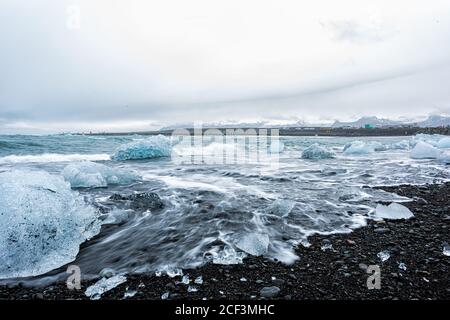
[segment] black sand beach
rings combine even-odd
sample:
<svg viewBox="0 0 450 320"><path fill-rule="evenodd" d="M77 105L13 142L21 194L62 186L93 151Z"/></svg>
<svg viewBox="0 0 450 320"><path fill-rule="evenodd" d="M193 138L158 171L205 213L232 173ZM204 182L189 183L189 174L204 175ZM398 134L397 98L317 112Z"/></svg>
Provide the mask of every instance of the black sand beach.
<svg viewBox="0 0 450 320"><path fill-rule="evenodd" d="M443 245L450 242L450 183L438 185L385 187L381 189L411 198L415 201L404 204L414 213L415 217L408 220L372 221L365 227L348 234L324 236L316 235L310 238L311 247L298 246L297 252L300 258L295 264L288 266L260 257L252 257L245 259L245 264L228 266L209 264L194 270L183 270L192 280L201 275L204 282L200 285L190 283L199 290L195 292L187 292L188 286L181 283L181 277L170 278L166 276L129 275L127 282L104 294L101 299L123 299L126 291L136 290L137 294L127 299L160 299L164 293L169 293L168 299L266 299L343 299L347 300L372 299L450 299L450 257L443 254ZM87 299L83 291L94 282L84 281L81 290L69 291L64 283L42 288L27 288L20 285L0 287L0 299L12 300L23 299ZM379 265L381 273L381 288L369 290L367 284L368 275L366 268L370 265ZM376 254L386 249L390 254L390 258L383 263ZM322 250L322 245L331 245L332 249Z"/></svg>

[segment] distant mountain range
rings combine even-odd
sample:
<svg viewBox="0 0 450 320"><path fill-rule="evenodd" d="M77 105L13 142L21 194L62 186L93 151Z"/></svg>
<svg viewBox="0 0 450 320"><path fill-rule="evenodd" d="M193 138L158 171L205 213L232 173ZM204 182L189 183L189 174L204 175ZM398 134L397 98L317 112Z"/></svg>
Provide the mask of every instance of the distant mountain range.
<svg viewBox="0 0 450 320"><path fill-rule="evenodd" d="M417 122L399 121L395 121L387 119L381 119L374 116L368 117L363 117L356 121L352 122L341 122L337 121L331 126L334 128L343 128L347 127L352 128L377 127L391 127L406 126L423 127L421 128L430 127L443 127L450 126L450 117L443 116L437 115L430 115L426 120Z"/></svg>
<svg viewBox="0 0 450 320"><path fill-rule="evenodd" d="M450 116L432 115L425 120L416 122L406 121L396 121L388 119L379 118L375 116L366 116L352 122L344 122L336 121L332 124L317 124L307 123L300 120L291 122L285 121L268 121L246 122L241 122L233 121L202 123L202 128L293 128L316 127L349 128L369 128L392 127L409 126L425 128L426 127L445 127L450 126ZM161 128L160 131L164 131L185 128L194 128L194 122L187 122L172 125Z"/></svg>

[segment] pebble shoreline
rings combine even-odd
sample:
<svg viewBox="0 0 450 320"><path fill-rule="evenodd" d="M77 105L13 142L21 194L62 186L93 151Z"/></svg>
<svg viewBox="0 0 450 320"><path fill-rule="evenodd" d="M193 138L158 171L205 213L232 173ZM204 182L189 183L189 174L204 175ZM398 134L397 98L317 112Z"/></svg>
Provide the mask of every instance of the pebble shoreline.
<svg viewBox="0 0 450 320"><path fill-rule="evenodd" d="M159 300L163 298L196 300L201 299L227 299L234 300L283 299L287 300L346 299L354 300L365 299L450 299L450 257L443 254L443 245L450 242L450 183L419 186L404 185L393 187L382 187L381 189L411 198L412 202L403 203L416 215L408 220L395 220L369 221L367 226L356 230L349 234L315 235L309 238L310 247L299 246L296 251L300 258L295 264L289 266L261 257L248 257L239 265L220 265L208 264L194 270L184 270L184 274L189 276L189 284L182 283L181 277L175 277L148 275L127 275L126 282L103 294L102 299L144 299ZM67 290L65 282L42 288L30 288L19 285L9 286L0 286L0 299L6 300L41 299L50 300L73 299L88 299L84 293L87 287L96 281L83 281L81 290ZM371 265L379 265L381 273L381 288L369 290L367 286L367 268ZM383 262L377 254L383 251L389 252L390 257ZM194 279L202 275L202 284L194 283Z"/></svg>

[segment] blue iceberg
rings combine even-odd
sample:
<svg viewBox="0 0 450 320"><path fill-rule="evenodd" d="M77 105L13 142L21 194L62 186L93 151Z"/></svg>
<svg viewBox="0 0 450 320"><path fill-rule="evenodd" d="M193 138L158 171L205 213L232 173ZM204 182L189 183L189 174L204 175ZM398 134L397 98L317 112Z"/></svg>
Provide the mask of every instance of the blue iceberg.
<svg viewBox="0 0 450 320"><path fill-rule="evenodd" d="M304 150L301 157L304 159L321 159L332 158L336 156L333 152L329 151L323 147L316 143L310 146Z"/></svg>
<svg viewBox="0 0 450 320"><path fill-rule="evenodd" d="M372 144L366 143L362 141L354 141L344 146L344 154L351 155L357 155L368 154L374 152L376 146Z"/></svg>
<svg viewBox="0 0 450 320"><path fill-rule="evenodd" d="M40 171L28 171L15 170L0 173L0 279L24 277L40 275L73 261L78 253L80 244L100 232L99 213L92 207L86 204L83 198L76 192L72 191L69 184L61 177Z"/></svg>
<svg viewBox="0 0 450 320"><path fill-rule="evenodd" d="M86 162L72 163L65 167L62 173L66 181L67 181L71 184L72 188L89 187L106 187L111 184L128 184L140 179L142 178L138 173L133 170L117 168L112 168L102 164L85 161Z"/></svg>
<svg viewBox="0 0 450 320"><path fill-rule="evenodd" d="M156 136L152 136L146 139L141 141L137 141L122 145L117 149L112 157L112 159L120 161L129 160L148 159L160 157L170 157L172 148L170 139L162 135L158 135Z"/></svg>

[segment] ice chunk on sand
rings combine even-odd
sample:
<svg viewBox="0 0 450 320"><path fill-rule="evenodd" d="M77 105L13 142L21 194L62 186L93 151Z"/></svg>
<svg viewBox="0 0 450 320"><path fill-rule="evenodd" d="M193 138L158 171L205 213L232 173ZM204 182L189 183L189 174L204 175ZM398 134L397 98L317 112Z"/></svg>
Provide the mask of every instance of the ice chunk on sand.
<svg viewBox="0 0 450 320"><path fill-rule="evenodd" d="M13 278L39 275L59 267L74 260L78 252L81 243L97 234L100 230L99 213L92 207L87 205L81 196L76 192L71 190L70 185L60 177L41 171L24 171L15 170L0 173L0 278Z"/></svg>
<svg viewBox="0 0 450 320"><path fill-rule="evenodd" d="M437 147L440 148L450 148L450 137L445 137L441 139L440 139L438 143L437 142Z"/></svg>
<svg viewBox="0 0 450 320"><path fill-rule="evenodd" d="M118 275L108 278L103 278L98 281L94 284L88 287L86 291L85 290L85 295L89 297L92 300L97 300L101 298L102 294L112 289L125 282L126 282L127 278L123 275Z"/></svg>
<svg viewBox="0 0 450 320"><path fill-rule="evenodd" d="M446 256L450 256L450 245L448 243L444 243L443 246L443 254Z"/></svg>
<svg viewBox="0 0 450 320"><path fill-rule="evenodd" d="M321 146L318 145L320 144L315 143L310 146L303 151L302 156L303 159L321 159L332 158L336 155L334 153Z"/></svg>
<svg viewBox="0 0 450 320"><path fill-rule="evenodd" d="M353 142L344 146L344 153L348 155L351 154L356 154L354 155L362 154L366 154L374 152L375 148L373 145L367 144L362 141L353 141Z"/></svg>
<svg viewBox="0 0 450 320"><path fill-rule="evenodd" d="M203 280L202 276L197 276L199 277L195 278L194 283L197 284L201 285L203 284Z"/></svg>
<svg viewBox="0 0 450 320"><path fill-rule="evenodd" d="M246 254L242 252L238 252L229 246L225 246L222 250L218 252L212 251L209 253L213 256L212 260L214 264L227 265L240 264L246 256Z"/></svg>
<svg viewBox="0 0 450 320"><path fill-rule="evenodd" d="M390 253L386 250L379 252L377 255L378 258L383 262L387 261L390 257Z"/></svg>
<svg viewBox="0 0 450 320"><path fill-rule="evenodd" d="M141 178L139 174L133 170L117 168L112 168L102 164L85 161L86 162L72 163L65 167L62 173L66 181L70 183L73 188L84 187L105 187L110 184L128 184Z"/></svg>
<svg viewBox="0 0 450 320"><path fill-rule="evenodd" d="M380 204L377 205L375 212L375 216L376 218L387 219L408 219L414 216L412 212L406 207L400 204L396 203L391 203L391 204L387 206Z"/></svg>
<svg viewBox="0 0 450 320"><path fill-rule="evenodd" d="M269 237L267 234L255 233L251 233L242 236L237 242L236 246L243 251L252 255L259 256L266 254L268 250L269 242Z"/></svg>
<svg viewBox="0 0 450 320"><path fill-rule="evenodd" d="M117 148L112 158L119 161L128 160L147 159L161 157L169 157L171 154L171 143L170 139L161 135L152 136L144 140L132 142L121 146Z"/></svg>
<svg viewBox="0 0 450 320"><path fill-rule="evenodd" d="M435 147L425 142L419 141L411 151L410 156L413 159L435 159L439 157L440 155L440 151Z"/></svg>
<svg viewBox="0 0 450 320"><path fill-rule="evenodd" d="M127 290L124 294L123 298L125 299L134 297L137 293L137 291L135 290L128 290L128 287Z"/></svg>

